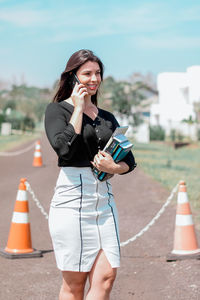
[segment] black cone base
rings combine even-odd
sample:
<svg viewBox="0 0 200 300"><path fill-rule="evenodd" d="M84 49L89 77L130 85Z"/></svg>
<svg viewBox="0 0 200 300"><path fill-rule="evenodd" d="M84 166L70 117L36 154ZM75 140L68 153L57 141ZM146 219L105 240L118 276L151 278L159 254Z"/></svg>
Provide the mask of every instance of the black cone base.
<svg viewBox="0 0 200 300"><path fill-rule="evenodd" d="M2 256L9 259L24 258L41 257L43 256L42 251L34 249L34 251L29 253L21 253L23 254L18 253L14 254L16 253L10 253L4 250L5 249L0 249L0 256Z"/></svg>
<svg viewBox="0 0 200 300"><path fill-rule="evenodd" d="M166 260L168 262L170 262L180 260L194 259L198 259L199 261L200 257L200 252L193 254L191 254L179 255L171 253L167 255Z"/></svg>

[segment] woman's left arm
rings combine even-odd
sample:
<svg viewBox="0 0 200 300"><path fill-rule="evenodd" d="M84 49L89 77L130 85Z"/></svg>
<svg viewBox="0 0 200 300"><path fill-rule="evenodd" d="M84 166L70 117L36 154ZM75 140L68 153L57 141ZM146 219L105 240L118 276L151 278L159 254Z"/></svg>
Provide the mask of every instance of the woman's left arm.
<svg viewBox="0 0 200 300"><path fill-rule="evenodd" d="M111 174L120 174L122 175L131 172L136 166L135 159L133 154L131 150L127 153L127 154L120 162L116 163L114 161L111 155L108 153L104 151L100 151L95 155L94 160L90 163L95 167L97 167L100 171L105 172ZM119 124L113 114L109 113L109 119L112 123L113 129L112 127L113 133L118 126L119 128Z"/></svg>

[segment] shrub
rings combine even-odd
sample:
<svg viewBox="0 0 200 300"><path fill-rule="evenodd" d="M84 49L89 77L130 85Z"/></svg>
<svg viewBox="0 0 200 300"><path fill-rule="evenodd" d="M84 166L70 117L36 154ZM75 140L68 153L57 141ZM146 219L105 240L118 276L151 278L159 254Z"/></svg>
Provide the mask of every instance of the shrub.
<svg viewBox="0 0 200 300"><path fill-rule="evenodd" d="M165 140L165 130L159 125L155 126L150 126L150 140L157 140L161 141Z"/></svg>
<svg viewBox="0 0 200 300"><path fill-rule="evenodd" d="M200 140L200 129L198 129L197 134L197 138L199 142Z"/></svg>
<svg viewBox="0 0 200 300"><path fill-rule="evenodd" d="M25 130L29 129L27 130L33 130L35 127L35 123L33 119L34 118L28 117L30 116L25 116L23 120L23 129Z"/></svg>
<svg viewBox="0 0 200 300"><path fill-rule="evenodd" d="M32 132L35 127L35 123L32 117L27 116L22 114L21 112L17 111L12 111L10 115L6 116L6 121L11 123L12 127L12 129L21 130L25 131L27 130L31 130Z"/></svg>
<svg viewBox="0 0 200 300"><path fill-rule="evenodd" d="M184 136L181 132L177 132L177 140L180 142L182 142L184 138Z"/></svg>
<svg viewBox="0 0 200 300"><path fill-rule="evenodd" d="M176 130L175 129L171 129L170 132L170 138L173 143L176 139Z"/></svg>
<svg viewBox="0 0 200 300"><path fill-rule="evenodd" d="M0 114L0 128L1 126L1 125L4 121L5 123L5 115L4 114Z"/></svg>

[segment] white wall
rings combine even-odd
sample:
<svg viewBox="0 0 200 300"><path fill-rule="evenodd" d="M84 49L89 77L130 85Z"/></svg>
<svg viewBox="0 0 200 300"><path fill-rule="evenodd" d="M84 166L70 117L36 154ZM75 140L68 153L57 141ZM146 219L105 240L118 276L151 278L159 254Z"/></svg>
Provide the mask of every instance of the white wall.
<svg viewBox="0 0 200 300"><path fill-rule="evenodd" d="M191 115L194 120L195 118L195 114L193 104L196 101L200 101L200 86L199 82L200 78L200 66L191 66L185 73L173 72L160 73L157 78L157 86L159 94L158 103L151 106L150 121L150 125L160 125L164 127L168 135L171 129L176 129L180 131L185 135L188 135L191 130L190 135L195 138L195 126L191 126L188 131L188 125L182 122L183 119L188 119ZM190 129L193 127L194 129Z"/></svg>
<svg viewBox="0 0 200 300"><path fill-rule="evenodd" d="M187 73L189 89L189 103L199 102L200 100L200 66L194 66L187 68Z"/></svg>

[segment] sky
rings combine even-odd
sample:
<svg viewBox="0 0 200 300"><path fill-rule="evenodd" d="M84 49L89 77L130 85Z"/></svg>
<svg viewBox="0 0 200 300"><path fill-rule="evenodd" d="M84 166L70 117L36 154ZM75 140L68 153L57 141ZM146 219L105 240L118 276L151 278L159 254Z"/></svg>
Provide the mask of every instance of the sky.
<svg viewBox="0 0 200 300"><path fill-rule="evenodd" d="M112 76L117 80L127 80L133 72L140 72L144 74L151 71L155 77L161 72L185 72L188 66L200 65L200 0L170 0L166 1L160 0L105 0L95 1L87 0L83 1L79 0L30 0L0 0L0 80L7 80L17 84L24 83L41 87L51 87L63 71L70 56L79 49L90 49L102 60L105 66L105 76Z"/></svg>

